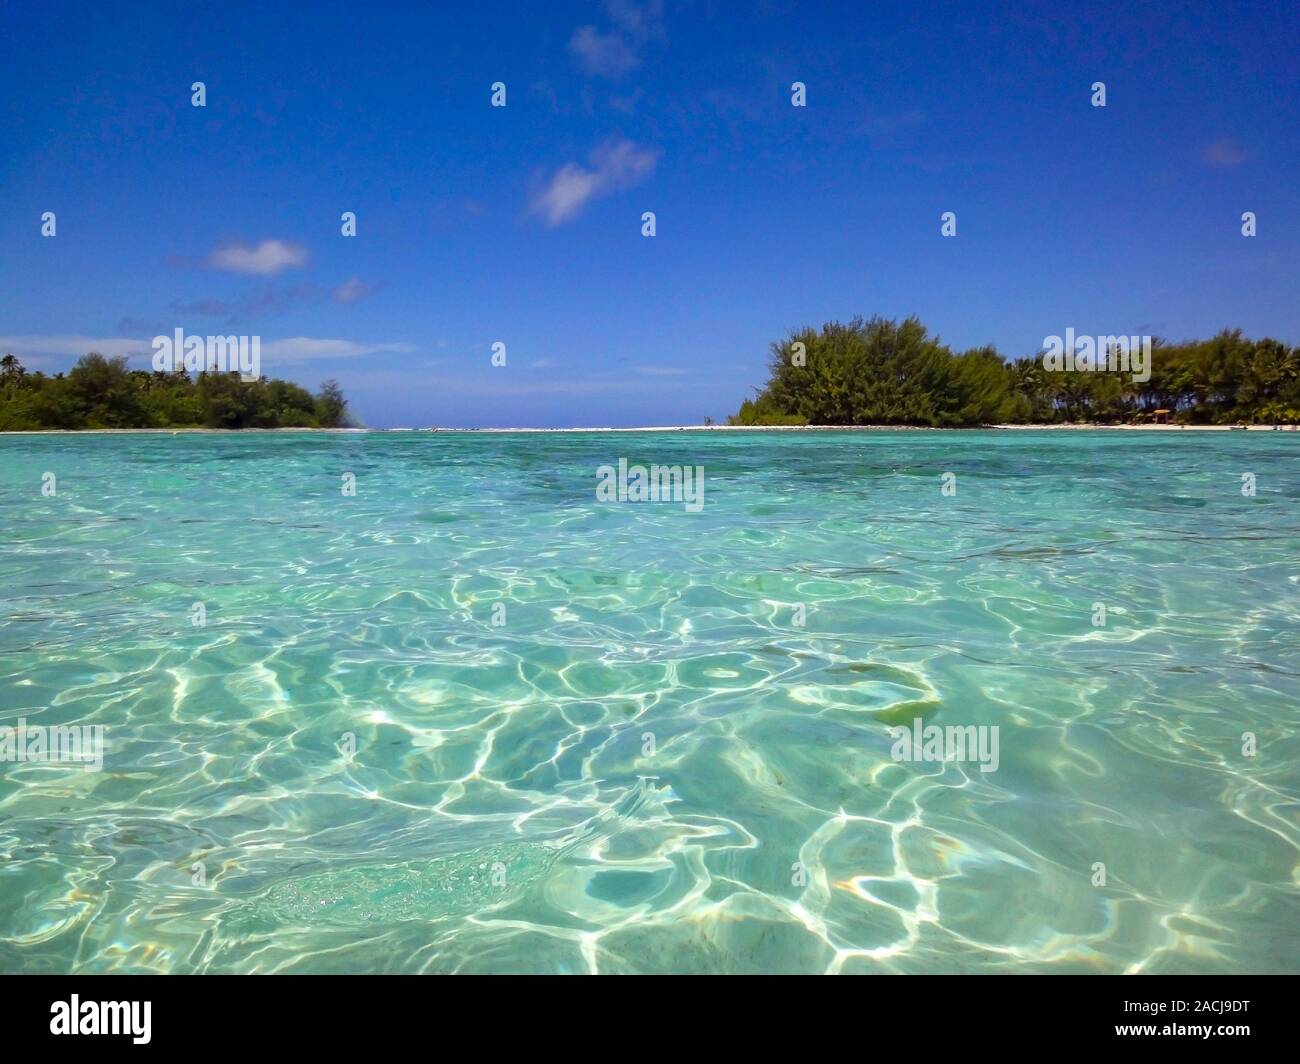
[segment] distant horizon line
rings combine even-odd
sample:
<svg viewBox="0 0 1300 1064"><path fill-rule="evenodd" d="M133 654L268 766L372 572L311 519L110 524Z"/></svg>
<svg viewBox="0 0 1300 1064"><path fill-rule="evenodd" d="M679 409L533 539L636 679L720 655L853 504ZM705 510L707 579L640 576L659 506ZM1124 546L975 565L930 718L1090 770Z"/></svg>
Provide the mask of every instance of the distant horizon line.
<svg viewBox="0 0 1300 1064"><path fill-rule="evenodd" d="M1215 424L1115 424L1077 422L1073 423L1015 423L952 427L897 425L702 425L615 427L405 427L294 427L225 429L203 427L0 430L0 436L104 434L137 434L174 435L187 434L369 433L486 434L723 432L757 433L772 432L790 433L811 432L955 432L1010 431L1167 432L1300 431L1297 425L1250 424L1246 425Z"/></svg>

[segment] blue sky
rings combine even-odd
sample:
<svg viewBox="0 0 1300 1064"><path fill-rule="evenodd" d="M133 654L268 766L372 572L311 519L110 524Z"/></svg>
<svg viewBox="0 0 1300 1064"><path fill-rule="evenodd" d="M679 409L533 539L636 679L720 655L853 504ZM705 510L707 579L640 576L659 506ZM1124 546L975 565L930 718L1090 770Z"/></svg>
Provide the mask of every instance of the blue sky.
<svg viewBox="0 0 1300 1064"><path fill-rule="evenodd" d="M260 335L265 373L310 385L336 377L367 425L534 426L678 424L725 418L763 381L769 343L795 327L861 315L917 316L958 349L992 342L1007 357L1034 353L1048 334L1154 334L1178 340L1231 326L1300 343L1300 8L1277 4L1093 5L1086 16L1039 4L619 3L209 4L0 3L0 346L36 369L62 370L91 347L147 365L150 338L173 332ZM1240 215L1257 212L1259 236L1242 237ZM942 212L957 213L957 237L940 237ZM342 212L356 211L358 236L340 235ZM791 107L792 82L807 84L807 107ZM506 83L506 108L490 107L492 83ZM641 236L641 212L656 212L657 235ZM40 236L44 211L57 214L57 237ZM207 107L191 106L192 82L206 83ZM1106 83L1107 107L1091 106L1092 82ZM506 367L489 364L496 341L506 343Z"/></svg>

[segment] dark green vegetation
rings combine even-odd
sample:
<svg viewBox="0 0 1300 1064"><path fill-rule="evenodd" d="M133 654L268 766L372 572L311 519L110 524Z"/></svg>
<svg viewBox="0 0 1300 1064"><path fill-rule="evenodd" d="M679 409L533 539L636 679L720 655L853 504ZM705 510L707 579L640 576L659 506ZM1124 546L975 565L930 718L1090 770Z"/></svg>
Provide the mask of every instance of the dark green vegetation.
<svg viewBox="0 0 1300 1064"><path fill-rule="evenodd" d="M296 384L264 378L245 384L236 373L200 372L193 378L185 372L152 372L128 369L125 357L107 358L93 352L83 357L66 375L26 371L13 354L0 358L0 430L203 427L228 429L297 427L330 428L348 425L346 402L336 382L326 381L315 396Z"/></svg>
<svg viewBox="0 0 1300 1064"><path fill-rule="evenodd" d="M986 424L1075 422L1126 423L1159 419L1191 424L1300 422L1300 349L1269 339L1249 340L1238 331L1224 332L1209 340L1174 344L1153 340L1149 381L1135 382L1129 372L1048 372L1038 356L1006 361L991 346L954 354L913 317L901 322L856 318L847 324L828 323L819 331L806 328L773 345L769 381L753 400L746 400L729 422L734 425L903 425L954 427ZM793 357L799 341L806 347L803 366Z"/></svg>

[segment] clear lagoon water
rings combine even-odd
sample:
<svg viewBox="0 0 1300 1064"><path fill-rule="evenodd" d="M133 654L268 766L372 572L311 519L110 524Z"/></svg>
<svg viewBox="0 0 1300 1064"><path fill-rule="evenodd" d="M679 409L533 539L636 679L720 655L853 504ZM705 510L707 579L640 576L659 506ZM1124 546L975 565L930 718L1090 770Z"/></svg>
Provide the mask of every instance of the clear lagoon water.
<svg viewBox="0 0 1300 1064"><path fill-rule="evenodd" d="M0 762L0 970L32 972L1256 972L1300 969L1300 433L1020 432L88 435L0 437L0 726L104 725L104 766ZM597 502L596 468L619 461L704 466L704 505ZM894 760L894 724L998 728L999 762Z"/></svg>

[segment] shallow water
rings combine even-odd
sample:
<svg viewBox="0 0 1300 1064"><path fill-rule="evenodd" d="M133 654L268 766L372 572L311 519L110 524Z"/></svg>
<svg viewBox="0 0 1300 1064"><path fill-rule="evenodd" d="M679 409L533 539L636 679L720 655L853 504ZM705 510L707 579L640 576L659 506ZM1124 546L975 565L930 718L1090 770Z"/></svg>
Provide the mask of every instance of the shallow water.
<svg viewBox="0 0 1300 1064"><path fill-rule="evenodd" d="M1220 972L1300 970L1300 433L1017 433L291 434L0 437L0 725L104 724L104 768L0 762L0 971ZM596 468L619 460L704 466L704 505L596 502ZM997 770L969 761L895 762L890 724L998 727ZM42 473L56 474L57 495L41 495ZM956 495L941 494L942 473L956 473ZM356 497L341 494L343 473L356 474Z"/></svg>

